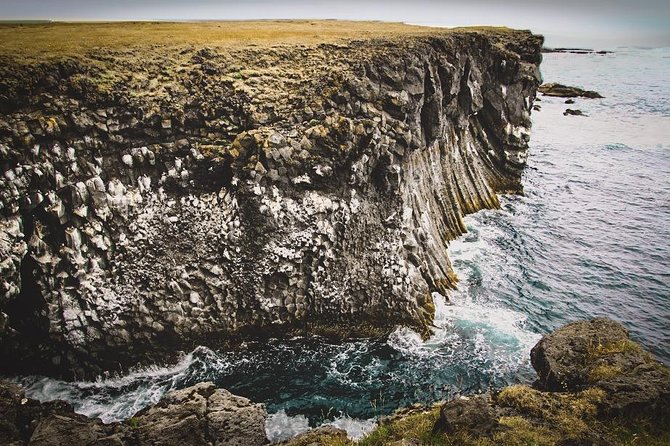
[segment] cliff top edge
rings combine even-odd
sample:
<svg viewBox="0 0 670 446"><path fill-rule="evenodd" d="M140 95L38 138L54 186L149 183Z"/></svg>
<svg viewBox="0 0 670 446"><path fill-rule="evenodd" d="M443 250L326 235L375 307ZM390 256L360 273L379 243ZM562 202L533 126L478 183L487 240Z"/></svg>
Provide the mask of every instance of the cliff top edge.
<svg viewBox="0 0 670 446"><path fill-rule="evenodd" d="M263 20L259 21L164 22L57 22L26 24L0 24L0 56L24 62L31 62L70 57L84 56L102 50L131 50L135 51L165 49L172 47L201 46L228 49L235 49L247 47L261 47L331 44L342 44L355 40L370 40L374 39L391 40L410 36L423 37L468 32L486 33L502 36L521 32L503 27L487 27L441 28L412 25L396 22L320 20Z"/></svg>

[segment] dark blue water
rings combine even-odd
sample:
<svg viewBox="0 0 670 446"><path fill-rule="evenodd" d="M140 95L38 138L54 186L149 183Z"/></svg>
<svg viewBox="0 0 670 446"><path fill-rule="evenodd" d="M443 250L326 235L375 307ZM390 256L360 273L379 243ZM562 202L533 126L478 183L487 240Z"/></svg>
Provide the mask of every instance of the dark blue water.
<svg viewBox="0 0 670 446"><path fill-rule="evenodd" d="M240 352L216 352L200 347L172 367L143 369L127 376L101 379L95 382L68 383L36 377L23 378L30 396L41 399L63 398L74 403L78 411L109 421L128 417L146 405L157 401L167 391L207 379L268 406L268 434L275 440L327 421L348 429L354 437L371 428L374 417L416 402L424 403L533 379L528 358L529 351L541 335L567 322L595 316L607 316L625 323L634 337L665 362L670 364L670 84L670 50L620 50L611 55L548 54L543 64L544 79L597 90L607 98L600 100L579 99L568 107L560 98L541 98L542 111L535 112L529 165L524 176L525 196L503 196L501 210L481 212L465 219L470 233L450 245L450 253L461 280L458 291L449 295L449 305L437 294L436 334L425 343L410 329L398 328L389 339L369 340L333 345L319 338L249 344ZM589 117L562 116L566 107L582 109Z"/></svg>

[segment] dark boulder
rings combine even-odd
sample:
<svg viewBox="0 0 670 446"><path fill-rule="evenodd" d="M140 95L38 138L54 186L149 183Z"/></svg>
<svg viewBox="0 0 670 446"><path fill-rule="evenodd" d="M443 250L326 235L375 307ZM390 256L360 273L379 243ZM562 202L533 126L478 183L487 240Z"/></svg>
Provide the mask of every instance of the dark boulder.
<svg viewBox="0 0 670 446"><path fill-rule="evenodd" d="M445 403L440 410L440 416L433 428L433 434L444 433L448 434L465 433L474 437L479 437L490 436L499 426L498 420L499 416L494 408L486 397L482 396L468 398L464 397Z"/></svg>
<svg viewBox="0 0 670 446"><path fill-rule="evenodd" d="M569 108L565 110L563 114L565 116L587 116L581 110L577 109L569 109Z"/></svg>
<svg viewBox="0 0 670 446"><path fill-rule="evenodd" d="M590 387L598 387L606 392L606 396L600 404L600 412L610 415L651 415L663 417L670 415L670 370L658 362L647 352L629 338L628 331L620 324L608 319L598 318L588 321L582 321L569 324L544 337L531 351L531 361L540 378L536 384L540 389L548 391L580 391Z"/></svg>
<svg viewBox="0 0 670 446"><path fill-rule="evenodd" d="M551 96L567 98L581 97L588 98L604 98L599 93L594 91L581 89L581 88L554 83L548 83L541 85L537 90L547 96Z"/></svg>

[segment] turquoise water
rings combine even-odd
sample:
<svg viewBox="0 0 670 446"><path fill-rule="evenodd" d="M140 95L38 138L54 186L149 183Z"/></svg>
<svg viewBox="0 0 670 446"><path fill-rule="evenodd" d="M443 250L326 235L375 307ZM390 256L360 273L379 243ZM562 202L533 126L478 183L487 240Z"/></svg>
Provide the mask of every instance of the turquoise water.
<svg viewBox="0 0 670 446"><path fill-rule="evenodd" d="M597 90L607 98L600 100L578 99L576 104L566 106L561 98L541 98L541 111L535 112L529 164L524 176L525 196L502 196L500 210L480 212L465 219L470 233L450 244L450 254L460 279L459 290L449 295L449 304L437 294L436 334L425 343L410 329L400 327L387 339L358 341L335 345L318 338L248 344L241 352L216 352L200 346L173 366L144 369L123 377L102 378L95 382L68 383L37 377L22 378L30 396L44 400L62 398L72 402L80 413L102 417L105 422L128 417L146 405L157 401L167 391L207 379L266 405L271 415L267 429L271 439L281 439L326 421L348 429L352 436L360 436L374 425L374 417L415 402L424 403L534 379L528 358L529 350L543 334L571 320L603 315L622 321L636 338L666 363L670 363L670 84L670 50L620 50L610 55L547 54L543 66L544 79ZM562 116L566 107L582 109L589 117Z"/></svg>

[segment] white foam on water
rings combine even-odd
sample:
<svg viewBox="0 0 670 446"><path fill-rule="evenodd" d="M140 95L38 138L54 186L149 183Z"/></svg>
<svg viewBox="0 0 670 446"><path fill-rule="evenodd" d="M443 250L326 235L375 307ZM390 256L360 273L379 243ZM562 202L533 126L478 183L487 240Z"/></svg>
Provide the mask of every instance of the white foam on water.
<svg viewBox="0 0 670 446"><path fill-rule="evenodd" d="M27 396L42 402L58 399L65 400L74 406L75 412L91 417L99 418L105 423L124 420L131 417L144 407L155 404L170 390L180 387L179 383L187 380L195 361L205 364L207 368L221 371L230 366L211 350L204 347L198 347L192 352L184 356L175 365L167 367L152 366L135 370L124 376L100 377L94 381L67 382L51 378L35 377L22 381Z"/></svg>
<svg viewBox="0 0 670 446"><path fill-rule="evenodd" d="M387 344L398 351L407 354L419 354L424 350L425 344L421 337L417 332L410 328L402 326L398 326L388 337Z"/></svg>
<svg viewBox="0 0 670 446"><path fill-rule="evenodd" d="M361 367L351 360L360 357L366 354L370 348L366 341L357 341L355 342L348 342L343 344L336 349L337 353L331 358L328 368L327 375L335 379L343 385L355 388L360 386L362 383L354 380L349 377L353 369ZM374 368L374 363L363 368L363 371L370 372L370 369ZM369 377L371 373L364 373L364 375Z"/></svg>
<svg viewBox="0 0 670 446"><path fill-rule="evenodd" d="M525 355L541 336L524 328L527 316L512 310L498 306L483 305L469 298L456 295L447 302L446 297L434 292L433 298L436 308L434 324L435 328L433 335L424 342L418 333L408 327L398 327L388 338L388 345L400 352L410 355L432 356L445 354L445 349L462 347L460 330L467 329L473 333L472 341L477 351L488 350L487 346L493 348L500 347L519 352Z"/></svg>
<svg viewBox="0 0 670 446"><path fill-rule="evenodd" d="M304 415L287 415L283 409L277 412L269 415L266 421L266 434L271 443L275 443L287 440L310 430L309 421ZM346 431L349 439L354 440L359 440L372 431L377 425L376 419L356 419L344 414L342 414L331 421L325 422L320 426L332 426Z"/></svg>
<svg viewBox="0 0 670 446"><path fill-rule="evenodd" d="M491 241L505 235L493 225L479 224L476 218L467 217L469 233L450 243L449 252L460 280L457 290L450 292L448 298L438 293L433 293L433 301L435 305L434 330L430 338L424 341L414 330L399 326L388 339L388 345L405 355L415 356L419 360L439 361L443 366L461 362L468 368L473 368L492 376L500 377L528 366L529 351L541 337L527 328L527 317L523 314L506 307L499 299L482 289L475 293L467 284L478 281L477 274L486 274L485 280L495 282L498 269L480 271L479 267L492 257L498 263L498 249Z"/></svg>
<svg viewBox="0 0 670 446"><path fill-rule="evenodd" d="M308 419L303 415L288 416L284 410L279 410L281 411L271 414L269 414L266 420L266 425L265 429L267 438L273 443L287 440L309 430L310 428Z"/></svg>

